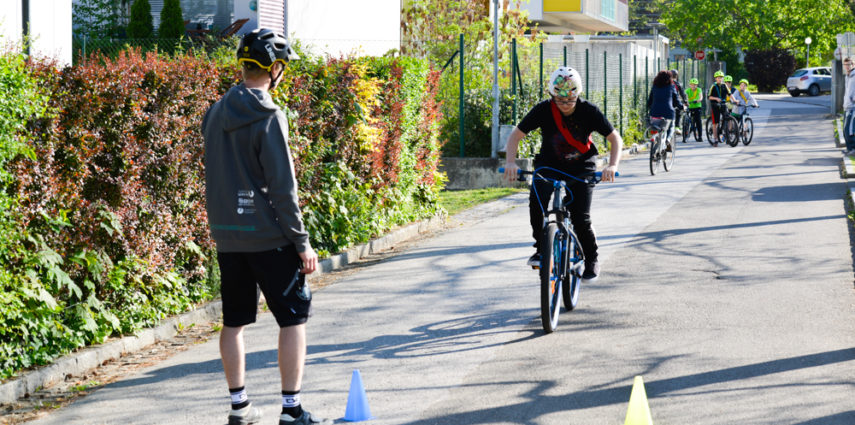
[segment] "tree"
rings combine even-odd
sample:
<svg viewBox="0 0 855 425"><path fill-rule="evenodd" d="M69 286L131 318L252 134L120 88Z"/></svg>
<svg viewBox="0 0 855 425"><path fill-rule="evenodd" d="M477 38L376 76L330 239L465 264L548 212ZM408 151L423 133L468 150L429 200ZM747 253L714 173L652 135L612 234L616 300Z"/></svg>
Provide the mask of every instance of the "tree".
<svg viewBox="0 0 855 425"><path fill-rule="evenodd" d="M153 35L153 19L151 13L151 8L148 0L136 0L132 3L130 21L128 25L128 37L134 39L142 39L151 38Z"/></svg>
<svg viewBox="0 0 855 425"><path fill-rule="evenodd" d="M72 17L74 32L76 36L84 36L92 38L106 38L119 36L122 31L123 11L126 0L80 0L73 3L73 12Z"/></svg>
<svg viewBox="0 0 855 425"><path fill-rule="evenodd" d="M759 91L764 92L773 92L785 84L789 75L791 75L795 68L795 58L787 51L783 49L768 49L764 50L753 50L748 53L745 58L745 67L749 74L751 81L757 85Z"/></svg>
<svg viewBox="0 0 855 425"><path fill-rule="evenodd" d="M182 10L180 6L180 0L165 0L160 17L160 25L158 29L158 34L161 39L177 39L184 35L185 31L185 27Z"/></svg>
<svg viewBox="0 0 855 425"><path fill-rule="evenodd" d="M656 0L629 0L629 11L628 34L650 34L652 30L649 26L649 22L658 22L661 15L661 4Z"/></svg>
<svg viewBox="0 0 855 425"><path fill-rule="evenodd" d="M160 25L158 31L159 38L164 39L176 39L180 38L184 35L185 31L184 21L180 4L180 0L165 0L163 8L160 17Z"/></svg>
<svg viewBox="0 0 855 425"><path fill-rule="evenodd" d="M663 4L661 21L667 25L671 36L683 40L683 46L691 50L703 48L717 48L728 51L745 50L793 49L805 51L805 37L812 37L811 50L831 54L835 41L835 34L855 29L855 21L851 10L844 0L722 0L718 1L700 0L656 0Z"/></svg>

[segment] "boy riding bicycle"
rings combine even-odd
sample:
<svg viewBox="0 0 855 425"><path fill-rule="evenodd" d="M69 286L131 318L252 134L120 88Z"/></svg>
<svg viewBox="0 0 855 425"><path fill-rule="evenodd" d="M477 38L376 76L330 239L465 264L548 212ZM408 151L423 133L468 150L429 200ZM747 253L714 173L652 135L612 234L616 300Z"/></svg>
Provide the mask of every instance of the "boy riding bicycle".
<svg viewBox="0 0 855 425"><path fill-rule="evenodd" d="M516 180L518 168L515 162L519 142L530 132L538 128L542 130L542 141L540 151L534 158L535 169L546 166L573 176L581 176L596 171L596 159L599 153L591 138L591 133L595 131L604 136L610 145L610 155L608 164L603 170L602 181L614 181L620 159L622 140L620 135L597 107L580 97L583 87L579 72L569 67L560 67L550 75L548 88L551 98L534 106L513 130L508 140L505 173L508 180ZM570 190L574 201L568 206L572 225L582 247L585 258L585 269L582 278L588 280L596 279L599 273L596 237L591 223L590 210L594 185L572 184ZM540 242L543 224L543 211L547 210L553 188L551 182L537 181L532 183L529 205L530 219L536 252L528 259L528 265L540 266ZM566 179L558 173L551 174L544 172L549 178Z"/></svg>

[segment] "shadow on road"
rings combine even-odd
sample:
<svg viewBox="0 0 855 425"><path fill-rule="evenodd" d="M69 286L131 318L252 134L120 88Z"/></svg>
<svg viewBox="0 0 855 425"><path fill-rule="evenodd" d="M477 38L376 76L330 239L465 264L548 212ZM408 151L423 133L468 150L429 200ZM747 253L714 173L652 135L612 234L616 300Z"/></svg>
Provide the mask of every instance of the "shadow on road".
<svg viewBox="0 0 855 425"><path fill-rule="evenodd" d="M551 395L557 385L554 381L522 382L514 384L533 384L534 387L520 395L529 401L497 407L457 413L442 417L436 417L410 422L406 425L421 425L436 424L439 419L444 424L476 424L503 423L536 424L538 418L549 414L627 403L632 389L631 384L610 388L586 390L564 395ZM850 348L787 358L648 382L644 383L648 398L667 396L672 397L679 397L681 392L692 389L727 382L745 381L757 377L851 361L855 360L855 348ZM851 424L855 412L849 411L801 423L802 425L823 424ZM839 382L833 382L824 385L852 385L842 378ZM812 383L793 383L788 385L811 387ZM633 383L633 376L627 376L624 382ZM723 391L718 389L706 389L702 392L718 392ZM742 391L746 388L736 388L728 391Z"/></svg>

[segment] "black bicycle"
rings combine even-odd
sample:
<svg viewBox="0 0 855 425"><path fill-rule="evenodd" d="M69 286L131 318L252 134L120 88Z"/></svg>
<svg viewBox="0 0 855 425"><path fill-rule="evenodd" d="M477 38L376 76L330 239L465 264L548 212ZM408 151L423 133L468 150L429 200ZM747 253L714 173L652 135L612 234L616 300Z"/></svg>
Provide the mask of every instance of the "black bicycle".
<svg viewBox="0 0 855 425"><path fill-rule="evenodd" d="M580 177L567 174L551 167L540 167L532 171L518 170L519 180L524 181L524 175L533 175L533 181L547 181L553 184L552 208L543 212L543 230L540 243L541 261L539 269L540 280L541 319L544 332L551 333L557 328L559 312L562 299L566 311L572 311L578 304L582 275L584 271L584 253L570 222L570 215L567 207L574 200L567 184L598 184L602 178L602 172L589 173ZM567 179L554 179L543 176L542 172L546 170L563 175ZM499 172L504 174L504 168L500 168Z"/></svg>
<svg viewBox="0 0 855 425"><path fill-rule="evenodd" d="M718 124L717 122L718 134L724 142L734 148L739 142L737 131L738 131L738 124L735 118L732 116L725 103L720 103L721 113L721 119ZM708 141L711 145L715 145L717 142L713 136L712 118L710 115L705 122L705 131Z"/></svg>
<svg viewBox="0 0 855 425"><path fill-rule="evenodd" d="M743 145L747 145L751 143L753 136L754 129L753 122L749 115L748 109L746 108L745 112L737 117L735 117L738 123L738 138L742 141ZM752 105L753 109L754 108L758 107Z"/></svg>
<svg viewBox="0 0 855 425"><path fill-rule="evenodd" d="M673 137L667 137L668 131L665 130L666 119L658 117L650 117L648 126L644 137L650 142L649 151L649 162L651 175L655 175L658 171L660 164L663 166L666 172L672 169L675 158L676 144Z"/></svg>
<svg viewBox="0 0 855 425"><path fill-rule="evenodd" d="M687 143L688 138L690 133L692 133L693 124L688 109L684 108L682 115L681 121L682 141L683 143Z"/></svg>

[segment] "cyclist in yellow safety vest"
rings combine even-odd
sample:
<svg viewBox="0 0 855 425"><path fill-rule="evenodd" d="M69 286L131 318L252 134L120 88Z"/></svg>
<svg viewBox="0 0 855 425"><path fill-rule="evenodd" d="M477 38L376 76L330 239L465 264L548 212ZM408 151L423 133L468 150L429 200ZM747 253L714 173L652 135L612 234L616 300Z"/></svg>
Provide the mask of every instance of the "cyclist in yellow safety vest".
<svg viewBox="0 0 855 425"><path fill-rule="evenodd" d="M701 116L703 96L703 92L698 86L699 82L697 78L692 78L689 83L689 87L685 91L688 103L688 112L691 118L695 137L698 142L702 141L702 131Z"/></svg>
<svg viewBox="0 0 855 425"><path fill-rule="evenodd" d="M749 106L758 107L757 101L751 94L747 87L749 83L747 79L740 79L739 89L735 90L732 95L734 102L737 106L737 120L741 120L741 117L746 111Z"/></svg>

